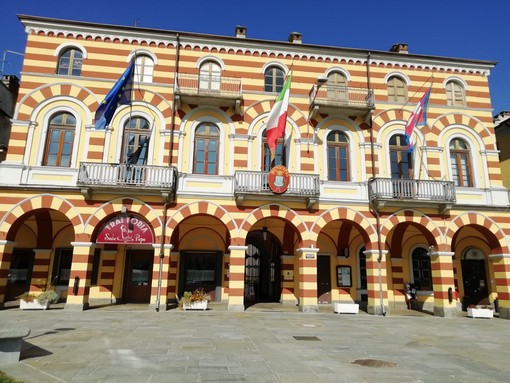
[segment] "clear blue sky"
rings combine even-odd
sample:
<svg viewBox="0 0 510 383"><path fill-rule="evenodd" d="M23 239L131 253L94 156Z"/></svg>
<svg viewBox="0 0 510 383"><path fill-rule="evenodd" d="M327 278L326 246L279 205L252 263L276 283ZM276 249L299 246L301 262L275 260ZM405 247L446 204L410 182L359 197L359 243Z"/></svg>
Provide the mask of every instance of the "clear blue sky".
<svg viewBox="0 0 510 383"><path fill-rule="evenodd" d="M499 62L489 76L493 114L510 109L510 29L509 22L510 0L435 0L423 1L401 0L288 0L271 1L225 0L166 1L158 0L89 0L81 2L70 0L0 0L0 49L1 59L6 50L23 53L26 37L23 27L15 15L22 14L121 25L135 25L136 19L140 27L233 36L236 24L246 26L248 38L286 41L290 32L302 32L304 43L376 50L387 50L395 43L403 42L409 44L410 53L495 61ZM5 74L19 74L22 57L12 53L6 53L7 62L3 62Z"/></svg>

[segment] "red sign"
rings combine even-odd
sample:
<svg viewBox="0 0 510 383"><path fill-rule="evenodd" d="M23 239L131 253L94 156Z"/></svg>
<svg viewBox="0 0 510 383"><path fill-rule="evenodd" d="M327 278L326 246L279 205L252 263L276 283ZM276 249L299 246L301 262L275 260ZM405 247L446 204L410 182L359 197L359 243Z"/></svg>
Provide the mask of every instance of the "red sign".
<svg viewBox="0 0 510 383"><path fill-rule="evenodd" d="M279 194L284 193L287 189L289 185L290 181L290 176L288 171L286 167L282 165L277 165L270 170L268 177L268 181L270 189L275 193Z"/></svg>
<svg viewBox="0 0 510 383"><path fill-rule="evenodd" d="M144 221L138 217L126 215L119 215L107 222L101 229L96 239L96 243L132 244L150 244L154 243L154 237L151 227Z"/></svg>

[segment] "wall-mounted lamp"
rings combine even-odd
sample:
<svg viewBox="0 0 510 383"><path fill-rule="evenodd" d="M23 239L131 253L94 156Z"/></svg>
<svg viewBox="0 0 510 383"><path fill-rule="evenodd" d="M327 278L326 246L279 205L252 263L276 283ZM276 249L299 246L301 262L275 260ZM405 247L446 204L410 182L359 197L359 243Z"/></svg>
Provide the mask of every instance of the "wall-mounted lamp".
<svg viewBox="0 0 510 383"><path fill-rule="evenodd" d="M349 249L348 247L344 248L343 253L343 254L345 258L349 258Z"/></svg>
<svg viewBox="0 0 510 383"><path fill-rule="evenodd" d="M262 230L262 232L263 240L266 241L268 236L268 229L265 225Z"/></svg>

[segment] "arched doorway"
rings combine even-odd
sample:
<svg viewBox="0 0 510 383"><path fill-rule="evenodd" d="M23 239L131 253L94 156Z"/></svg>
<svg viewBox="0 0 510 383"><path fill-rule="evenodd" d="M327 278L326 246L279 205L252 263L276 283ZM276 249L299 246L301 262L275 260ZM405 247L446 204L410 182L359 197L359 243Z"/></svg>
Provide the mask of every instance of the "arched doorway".
<svg viewBox="0 0 510 383"><path fill-rule="evenodd" d="M461 263L464 289L463 306L463 311L470 305L489 304L488 296L489 292L484 252L477 248L472 247L467 249L462 256Z"/></svg>
<svg viewBox="0 0 510 383"><path fill-rule="evenodd" d="M281 294L281 262L280 258L281 252L281 247L279 241L270 233L265 230L254 231L249 233L247 239L247 249L245 255L245 282L244 295L246 304L251 305L260 302L279 302Z"/></svg>

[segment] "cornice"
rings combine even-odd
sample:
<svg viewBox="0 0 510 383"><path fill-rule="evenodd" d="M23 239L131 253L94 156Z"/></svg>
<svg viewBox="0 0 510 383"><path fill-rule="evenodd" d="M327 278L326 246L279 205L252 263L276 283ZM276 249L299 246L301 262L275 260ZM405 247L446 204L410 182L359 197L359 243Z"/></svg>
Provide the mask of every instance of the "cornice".
<svg viewBox="0 0 510 383"><path fill-rule="evenodd" d="M339 65L343 64L366 65L369 55L371 67L382 67L386 68L476 74L488 76L496 63L490 61L462 59L435 56L408 54L395 52L377 51L306 44L296 44L283 41L274 41L202 34L165 30L92 23L19 15L19 19L24 25L27 34L63 35L69 38L96 41L116 41L129 44L150 47L176 47L178 39L183 49L198 50L210 53L221 52L232 52L238 54L279 59L295 59L307 61L324 62Z"/></svg>

